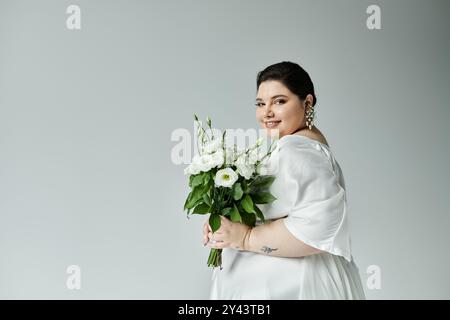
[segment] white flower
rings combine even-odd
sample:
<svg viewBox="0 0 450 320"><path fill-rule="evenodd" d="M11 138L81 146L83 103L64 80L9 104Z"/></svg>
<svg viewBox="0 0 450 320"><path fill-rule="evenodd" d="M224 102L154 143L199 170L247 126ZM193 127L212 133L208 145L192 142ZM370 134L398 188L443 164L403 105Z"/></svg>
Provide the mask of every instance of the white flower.
<svg viewBox="0 0 450 320"><path fill-rule="evenodd" d="M252 165L256 164L256 163L259 159L258 149L254 149L249 152L247 162Z"/></svg>
<svg viewBox="0 0 450 320"><path fill-rule="evenodd" d="M222 149L212 154L195 155L192 160L192 162L189 166L184 169L184 174L189 174L194 175L199 173L203 171L204 172L210 171L213 168L222 166L224 162L224 154Z"/></svg>
<svg viewBox="0 0 450 320"><path fill-rule="evenodd" d="M204 146L203 151L209 154L213 153L221 149L222 147L222 140L220 139L216 139L214 140L209 142Z"/></svg>
<svg viewBox="0 0 450 320"><path fill-rule="evenodd" d="M184 174L187 175L187 174L192 175L196 175L196 174L200 173L200 169L197 163L191 163L189 166L184 169Z"/></svg>
<svg viewBox="0 0 450 320"><path fill-rule="evenodd" d="M245 154L246 150L244 149L240 149L236 150L236 152L234 156L235 157L234 161L235 163L240 162L245 162Z"/></svg>
<svg viewBox="0 0 450 320"><path fill-rule="evenodd" d="M224 156L225 158L224 151L221 149L218 150L218 151L212 154L211 153L212 160L214 164L214 167L221 167L224 163Z"/></svg>
<svg viewBox="0 0 450 320"><path fill-rule="evenodd" d="M266 175L270 172L269 171L267 164L260 164L256 169L257 174L260 175Z"/></svg>
<svg viewBox="0 0 450 320"><path fill-rule="evenodd" d="M214 167L215 167L214 159L211 155L207 154L205 154L195 159L194 163L196 163L200 169L200 171L206 172L210 170Z"/></svg>
<svg viewBox="0 0 450 320"><path fill-rule="evenodd" d="M254 172L255 172L255 168L254 164L250 164L247 160L248 157L244 154L240 155L242 156L239 156L236 162L237 172L246 179L250 179Z"/></svg>
<svg viewBox="0 0 450 320"><path fill-rule="evenodd" d="M238 176L234 170L230 168L225 168L218 171L217 172L215 178L215 185L217 186L221 186L231 188L236 181L238 180Z"/></svg>
<svg viewBox="0 0 450 320"><path fill-rule="evenodd" d="M249 153L244 152L238 156L235 162L236 165L255 165L258 160L258 154L257 150L251 150L247 152Z"/></svg>
<svg viewBox="0 0 450 320"><path fill-rule="evenodd" d="M255 171L255 167L254 165L240 164L242 165L237 165L237 172L246 179L249 180Z"/></svg>
<svg viewBox="0 0 450 320"><path fill-rule="evenodd" d="M236 160L236 156L233 149L234 148L228 147L225 152L226 152L226 161L225 159L226 164L234 164L235 160Z"/></svg>

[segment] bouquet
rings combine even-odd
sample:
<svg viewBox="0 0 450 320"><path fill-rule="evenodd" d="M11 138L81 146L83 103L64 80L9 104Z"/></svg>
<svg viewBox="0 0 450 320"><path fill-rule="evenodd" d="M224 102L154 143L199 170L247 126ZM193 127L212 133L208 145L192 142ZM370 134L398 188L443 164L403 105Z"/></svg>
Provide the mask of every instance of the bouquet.
<svg viewBox="0 0 450 320"><path fill-rule="evenodd" d="M189 166L184 169L184 174L189 176L189 182L190 192L184 204L184 208L189 219L189 214L210 214L208 221L213 233L220 228L221 221L220 216L224 216L234 222L239 222L254 227L258 217L265 224L264 215L256 205L270 203L277 199L268 191L275 178L273 175L264 175L264 161L268 159L273 151L276 140L272 142L268 150L264 154L260 151L263 141L260 137L253 146L238 151L236 143L231 147L226 145L226 131L219 137L214 137L213 130L208 116L206 120L210 135L203 127L202 122L194 115L195 122L197 129L197 147L199 154L194 156ZM222 249L211 248L207 263L208 267L222 267Z"/></svg>

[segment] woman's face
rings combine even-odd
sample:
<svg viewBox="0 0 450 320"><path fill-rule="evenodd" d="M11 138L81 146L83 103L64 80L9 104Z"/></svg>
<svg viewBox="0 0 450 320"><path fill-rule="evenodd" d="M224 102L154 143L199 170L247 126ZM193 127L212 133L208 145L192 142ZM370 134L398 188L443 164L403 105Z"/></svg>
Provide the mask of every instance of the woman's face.
<svg viewBox="0 0 450 320"><path fill-rule="evenodd" d="M304 127L306 123L304 102L300 101L297 95L293 93L285 86L281 82L274 80L268 80L261 83L258 89L256 100L256 119L262 128L266 129L267 134L273 137L279 134L279 138L285 135L292 134L300 128ZM308 95L305 100L312 102L312 95Z"/></svg>

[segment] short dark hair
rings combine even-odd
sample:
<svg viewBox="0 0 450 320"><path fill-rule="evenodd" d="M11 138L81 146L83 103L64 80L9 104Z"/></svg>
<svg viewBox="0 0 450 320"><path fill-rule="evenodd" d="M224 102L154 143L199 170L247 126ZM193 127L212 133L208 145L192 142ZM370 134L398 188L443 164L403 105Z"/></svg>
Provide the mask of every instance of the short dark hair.
<svg viewBox="0 0 450 320"><path fill-rule="evenodd" d="M299 65L295 63L287 61L283 61L269 66L257 73L257 91L261 83L267 80L276 80L282 83L292 92L298 96L300 100L304 100L309 93L313 96L313 102L312 106L315 106L317 99L315 93L314 86L308 73Z"/></svg>

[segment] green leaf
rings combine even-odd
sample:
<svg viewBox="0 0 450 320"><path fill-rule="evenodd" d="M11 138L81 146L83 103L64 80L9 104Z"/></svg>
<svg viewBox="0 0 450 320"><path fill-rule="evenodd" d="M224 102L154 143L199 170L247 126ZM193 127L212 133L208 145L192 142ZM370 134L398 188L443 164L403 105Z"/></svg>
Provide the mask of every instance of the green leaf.
<svg viewBox="0 0 450 320"><path fill-rule="evenodd" d="M193 208L192 204L193 204L192 198L193 194L193 191L192 191L188 194L188 198L187 196L184 206L185 211L187 209L191 209Z"/></svg>
<svg viewBox="0 0 450 320"><path fill-rule="evenodd" d="M234 203L231 212L231 217L230 215L231 221L236 222L242 222L242 219L238 209Z"/></svg>
<svg viewBox="0 0 450 320"><path fill-rule="evenodd" d="M241 202L241 204L244 210L249 213L255 213L255 212L253 208L253 202L250 196L247 193Z"/></svg>
<svg viewBox="0 0 450 320"><path fill-rule="evenodd" d="M267 192L257 192L259 193L252 194L252 196L254 203L259 204L265 204L270 203L277 199L277 198L272 195L271 193Z"/></svg>
<svg viewBox="0 0 450 320"><path fill-rule="evenodd" d="M202 203L203 203L203 199L201 198L200 197L197 201L193 202L192 207L192 208L189 209L191 210L198 205Z"/></svg>
<svg viewBox="0 0 450 320"><path fill-rule="evenodd" d="M199 200L202 200L204 194L208 191L209 187L209 185L203 186L205 185L198 185L200 186L196 186L190 193L188 197L188 202L187 200L186 208L190 209L194 207L197 203L198 205Z"/></svg>
<svg viewBox="0 0 450 320"><path fill-rule="evenodd" d="M241 213L243 223L249 226L255 226L256 221L256 217L255 214L252 213L242 212L242 215Z"/></svg>
<svg viewBox="0 0 450 320"><path fill-rule="evenodd" d="M222 208L222 212L221 210L222 215L227 216L231 214L232 209L231 207L227 207L223 209Z"/></svg>
<svg viewBox="0 0 450 320"><path fill-rule="evenodd" d="M193 188L192 187L192 182L195 176L196 175L190 175L189 178L189 187Z"/></svg>
<svg viewBox="0 0 450 320"><path fill-rule="evenodd" d="M271 186L275 179L275 176L271 175L260 175L262 176L257 176L254 180L249 183L250 193L260 191L264 191L268 189Z"/></svg>
<svg viewBox="0 0 450 320"><path fill-rule="evenodd" d="M247 193L248 191L248 184L244 179L241 183L242 189L244 193Z"/></svg>
<svg viewBox="0 0 450 320"><path fill-rule="evenodd" d="M233 197L236 201L241 199L243 194L243 191L240 183L235 183L233 187Z"/></svg>
<svg viewBox="0 0 450 320"><path fill-rule="evenodd" d="M189 199L190 194L189 194L185 201L183 209L184 210L189 209L187 207Z"/></svg>
<svg viewBox="0 0 450 320"><path fill-rule="evenodd" d="M256 212L257 217L264 223L265 223L265 218L262 212L257 205L254 205L254 208Z"/></svg>
<svg viewBox="0 0 450 320"><path fill-rule="evenodd" d="M215 213L211 213L210 217L209 218L209 223L211 227L213 233L219 229L221 224L221 222L220 215Z"/></svg>
<svg viewBox="0 0 450 320"><path fill-rule="evenodd" d="M185 209L192 209L195 205L195 203L197 200L193 198L193 192L192 190L188 197L185 204Z"/></svg>
<svg viewBox="0 0 450 320"><path fill-rule="evenodd" d="M192 180L191 187L195 187L202 184L204 179L204 174L202 173L199 174L194 176Z"/></svg>
<svg viewBox="0 0 450 320"><path fill-rule="evenodd" d="M211 199L208 193L203 194L203 198L202 196L204 202L209 206L211 206Z"/></svg>
<svg viewBox="0 0 450 320"><path fill-rule="evenodd" d="M206 185L207 185L211 178L210 172L205 172L204 178L203 180L203 184Z"/></svg>
<svg viewBox="0 0 450 320"><path fill-rule="evenodd" d="M205 214L209 212L210 206L203 202L202 202L196 206L193 211L193 214Z"/></svg>

